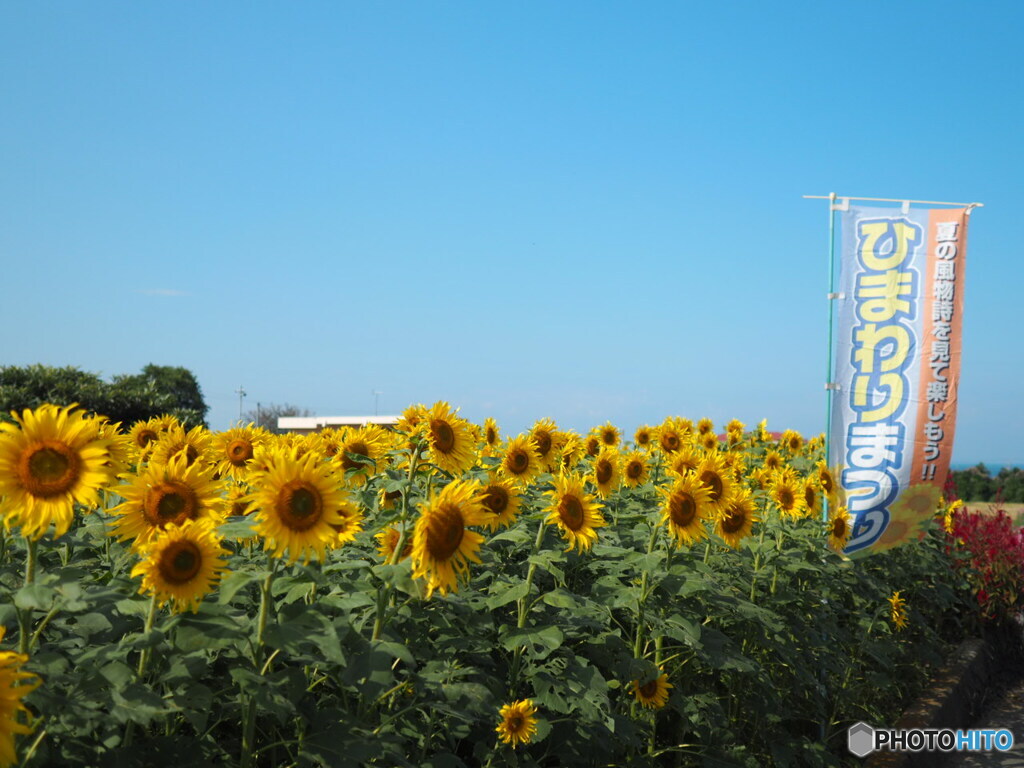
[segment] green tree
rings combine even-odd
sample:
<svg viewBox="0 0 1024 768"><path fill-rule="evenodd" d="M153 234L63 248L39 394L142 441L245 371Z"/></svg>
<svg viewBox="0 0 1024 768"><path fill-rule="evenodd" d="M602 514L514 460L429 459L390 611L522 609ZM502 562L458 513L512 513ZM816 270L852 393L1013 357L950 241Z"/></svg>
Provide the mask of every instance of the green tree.
<svg viewBox="0 0 1024 768"><path fill-rule="evenodd" d="M8 412L36 408L46 402L64 406L76 403L89 412L103 415L126 426L162 414L173 414L187 427L205 425L206 405L197 381L191 372L181 367L146 365L141 374L117 375L108 384L95 373L83 371L74 366L56 367L35 364L26 367L10 366L0 367L0 416L7 417Z"/></svg>

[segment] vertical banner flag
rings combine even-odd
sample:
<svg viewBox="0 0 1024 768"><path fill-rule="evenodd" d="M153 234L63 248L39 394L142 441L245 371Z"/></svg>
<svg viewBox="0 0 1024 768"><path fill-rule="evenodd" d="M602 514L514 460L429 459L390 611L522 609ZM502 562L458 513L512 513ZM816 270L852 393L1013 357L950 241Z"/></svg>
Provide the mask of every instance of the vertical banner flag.
<svg viewBox="0 0 1024 768"><path fill-rule="evenodd" d="M872 208L849 205L842 215L839 285L829 464L839 468L839 480L854 522L846 553L855 556L875 553L924 536L920 524L934 515L948 473L954 435L959 374L966 234L970 208L942 209Z"/></svg>

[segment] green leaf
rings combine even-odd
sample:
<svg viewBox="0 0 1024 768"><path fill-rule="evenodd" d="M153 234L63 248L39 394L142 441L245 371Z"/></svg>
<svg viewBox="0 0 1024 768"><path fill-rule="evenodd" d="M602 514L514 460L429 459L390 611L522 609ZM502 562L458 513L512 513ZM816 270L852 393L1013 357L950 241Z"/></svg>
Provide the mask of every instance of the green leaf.
<svg viewBox="0 0 1024 768"><path fill-rule="evenodd" d="M564 640L564 634L559 627L551 625L545 627L514 629L503 634L501 640L502 644L506 649L511 651L518 647L531 644L535 649L539 648L545 650L549 653L560 647Z"/></svg>
<svg viewBox="0 0 1024 768"><path fill-rule="evenodd" d="M543 595L543 602L552 607L575 610L579 608L580 604L572 594L563 589L556 589Z"/></svg>
<svg viewBox="0 0 1024 768"><path fill-rule="evenodd" d="M530 585L524 581L513 585L499 584L492 585L492 593L485 602L489 610L493 610L524 597L529 594ZM497 586L504 587L503 589L493 590Z"/></svg>
<svg viewBox="0 0 1024 768"><path fill-rule="evenodd" d="M225 539L232 540L241 540L257 536L253 526L253 519L248 516L245 517L235 517L229 518L228 522L224 523L217 528L218 534Z"/></svg>
<svg viewBox="0 0 1024 768"><path fill-rule="evenodd" d="M220 581L218 593L218 602L222 604L228 603L240 591L251 583L258 581L259 577L255 573L248 571L235 571L230 573Z"/></svg>
<svg viewBox="0 0 1024 768"><path fill-rule="evenodd" d="M14 604L21 610L48 610L52 606L56 596L56 592L53 588L39 584L31 584L21 588L14 594Z"/></svg>

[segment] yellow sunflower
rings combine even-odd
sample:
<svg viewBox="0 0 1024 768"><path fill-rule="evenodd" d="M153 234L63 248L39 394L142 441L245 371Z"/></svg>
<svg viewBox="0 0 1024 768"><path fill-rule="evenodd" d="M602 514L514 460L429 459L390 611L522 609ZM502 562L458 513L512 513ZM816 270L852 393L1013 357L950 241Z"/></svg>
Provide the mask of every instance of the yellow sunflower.
<svg viewBox="0 0 1024 768"><path fill-rule="evenodd" d="M181 453L185 458L186 464L190 465L197 462L203 456L211 451L213 438L210 432L201 426L197 426L186 432L183 427L176 426L169 429L159 437L150 455L150 464L167 464L171 459Z"/></svg>
<svg viewBox="0 0 1024 768"><path fill-rule="evenodd" d="M709 488L698 480L695 475L687 474L679 477L672 486L660 488L659 493L664 497L661 509L662 520L668 527L669 531L675 538L678 546L685 544L692 544L709 536L703 521L712 516Z"/></svg>
<svg viewBox="0 0 1024 768"><path fill-rule="evenodd" d="M390 561L399 543L401 536L401 532L399 528L392 524L374 536L378 543L377 551L379 555L385 563ZM398 561L403 560L410 556L412 549L412 541L407 538L400 555Z"/></svg>
<svg viewBox="0 0 1024 768"><path fill-rule="evenodd" d="M500 464L500 470L502 474L520 485L528 485L543 469L540 458L534 443L528 436L522 434L509 440Z"/></svg>
<svg viewBox="0 0 1024 768"><path fill-rule="evenodd" d="M19 764L15 747L15 734L23 735L31 733L32 729L20 721L32 719L33 714L21 700L41 684L40 679L33 673L22 671L21 667L28 662L29 656L9 651L0 651L0 766L11 766ZM6 629L0 625L0 640L2 640Z"/></svg>
<svg viewBox="0 0 1024 768"><path fill-rule="evenodd" d="M216 470L220 477L230 477L236 480L243 480L248 473L250 463L254 456L256 447L267 441L267 432L250 424L244 427L236 427L213 435L211 443L211 457L216 463Z"/></svg>
<svg viewBox="0 0 1024 768"><path fill-rule="evenodd" d="M666 705L669 695L669 689L675 687L668 680L667 674L661 673L660 675L643 684L638 680L633 680L630 685L630 689L635 698L637 703L646 708L653 709L661 709Z"/></svg>
<svg viewBox="0 0 1024 768"><path fill-rule="evenodd" d="M584 452L587 456L594 457L601 451L602 445L600 438L596 435L592 434L588 436L584 442Z"/></svg>
<svg viewBox="0 0 1024 768"><path fill-rule="evenodd" d="M716 521L716 532L729 546L738 549L742 539L750 535L754 524L760 519L756 516L754 503L749 490L745 488L739 488L734 490L728 499L723 512Z"/></svg>
<svg viewBox="0 0 1024 768"><path fill-rule="evenodd" d="M600 498L606 498L620 486L622 480L621 467L621 461L618 451L613 448L604 447L593 462L592 476Z"/></svg>
<svg viewBox="0 0 1024 768"><path fill-rule="evenodd" d="M377 495L378 503L378 510L388 510L395 509L396 505L400 503L402 496L402 490L387 491L382 485Z"/></svg>
<svg viewBox="0 0 1024 768"><path fill-rule="evenodd" d="M819 460L816 464L816 476L821 487L825 495L830 498L834 491L835 487L835 476L832 470L828 468L827 463L823 460Z"/></svg>
<svg viewBox="0 0 1024 768"><path fill-rule="evenodd" d="M622 460L622 470L623 484L630 488L634 488L647 482L649 477L650 469L647 462L647 455L639 450L635 450L626 454Z"/></svg>
<svg viewBox="0 0 1024 768"><path fill-rule="evenodd" d="M223 482L214 479L214 468L196 462L189 465L185 453L178 453L166 464L151 463L137 474L123 476L125 483L113 489L125 500L109 511L117 518L112 521L112 535L122 541L133 539L133 548L143 546L170 524L180 525L189 520L211 517L219 522L224 518Z"/></svg>
<svg viewBox="0 0 1024 768"><path fill-rule="evenodd" d="M600 511L602 506L592 495L585 493L585 476L575 474L561 474L553 479L554 489L544 492L550 499L550 503L544 511L549 512L546 523L557 524L568 544L565 551L569 551L575 548L580 552L589 551L598 536L595 529L607 525Z"/></svg>
<svg viewBox="0 0 1024 768"><path fill-rule="evenodd" d="M429 418L427 406L420 404L414 404L406 408L403 412L395 427L398 431L410 436L418 435Z"/></svg>
<svg viewBox="0 0 1024 768"><path fill-rule="evenodd" d="M889 599L890 607L890 618L897 631L901 631L908 626L908 615L906 605L906 600L900 596L900 591L896 591Z"/></svg>
<svg viewBox="0 0 1024 768"><path fill-rule="evenodd" d="M483 456L492 456L497 455L500 447L500 429L495 419L491 417L485 418L483 433Z"/></svg>
<svg viewBox="0 0 1024 768"><path fill-rule="evenodd" d="M225 500L224 510L228 516L238 517L250 514L253 510L252 506L251 491L246 485L237 482L229 485L226 493Z"/></svg>
<svg viewBox="0 0 1024 768"><path fill-rule="evenodd" d="M845 548L850 537L852 530L853 519L849 514L846 507L839 506L831 512L828 524L828 534L829 544L832 549L838 552L842 552Z"/></svg>
<svg viewBox="0 0 1024 768"><path fill-rule="evenodd" d="M13 524L20 525L22 534L31 539L39 539L53 523L56 537L62 536L72 524L74 503L92 507L98 503L98 491L113 481L119 463L113 452L113 437L105 437L101 420L83 415L82 411L46 404L34 410L25 410L22 414L12 413L18 424L0 423L0 511L8 528Z"/></svg>
<svg viewBox="0 0 1024 768"><path fill-rule="evenodd" d="M721 442L716 434L712 432L697 435L699 443L704 450L709 452L717 450Z"/></svg>
<svg viewBox="0 0 1024 768"><path fill-rule="evenodd" d="M135 423L129 431L130 444L135 456L141 461L146 459L152 450L160 436L164 424L160 419L153 418L146 420L142 420Z"/></svg>
<svg viewBox="0 0 1024 768"><path fill-rule="evenodd" d="M681 476L695 472L701 461L701 454L695 449L688 447L683 447L669 456L668 470L672 475Z"/></svg>
<svg viewBox="0 0 1024 768"><path fill-rule="evenodd" d="M816 478L813 477L805 479L802 485L802 492L804 500L804 514L808 517L818 517L821 512L821 497Z"/></svg>
<svg viewBox="0 0 1024 768"><path fill-rule="evenodd" d="M438 401L425 415L426 424L424 434L429 451L430 461L443 470L455 476L459 476L470 469L477 460L476 444L468 423L457 415L445 401Z"/></svg>
<svg viewBox="0 0 1024 768"><path fill-rule="evenodd" d="M529 434L535 445L542 465L547 472L553 471L556 463L562 438L557 429L557 425L553 420L545 418L537 421L531 429Z"/></svg>
<svg viewBox="0 0 1024 768"><path fill-rule="evenodd" d="M362 524L364 519L363 515L359 508L353 503L346 501L339 510L341 522L332 524L332 528L335 530L337 537L334 543L334 547L353 541L358 533L363 530Z"/></svg>
<svg viewBox="0 0 1024 768"><path fill-rule="evenodd" d="M803 494L794 479L786 473L776 473L770 483L769 496L777 507L781 515L794 519L801 517L803 513L805 501Z"/></svg>
<svg viewBox="0 0 1024 768"><path fill-rule="evenodd" d="M334 457L342 474L351 485L364 486L371 474L382 469L382 462L386 449L386 437L383 428L376 425L369 425L363 428L349 428L341 431L337 439L337 447ZM373 463L368 464L358 457L368 459Z"/></svg>
<svg viewBox="0 0 1024 768"><path fill-rule="evenodd" d="M689 433L682 430L679 425L677 420L669 418L657 428L657 448L664 454L669 455L674 453L684 446Z"/></svg>
<svg viewBox="0 0 1024 768"><path fill-rule="evenodd" d="M470 562L481 562L477 553L484 538L481 534L468 530L470 526L488 525L488 515L478 494L479 486L474 482L458 480L448 484L422 509L413 533L413 578L426 578L428 599L436 589L444 596L450 591L457 592L459 579L468 579Z"/></svg>
<svg viewBox="0 0 1024 768"><path fill-rule="evenodd" d="M786 449L792 454L797 453L803 447L804 443L803 437L797 432L792 430L786 430L780 438L780 445Z"/></svg>
<svg viewBox="0 0 1024 768"><path fill-rule="evenodd" d="M509 527L514 523L519 512L520 502L520 495L513 481L498 477L492 477L489 482L480 489L480 493L484 510L487 514L487 526L492 533L500 527Z"/></svg>
<svg viewBox="0 0 1024 768"><path fill-rule="evenodd" d="M781 469L784 463L782 455L777 451L773 450L769 450L765 452L763 460L763 466L767 469L774 472L775 471Z"/></svg>
<svg viewBox="0 0 1024 768"><path fill-rule="evenodd" d="M499 735L500 740L514 749L521 743L528 744L536 732L536 709L529 698L512 702L503 706L499 710L500 721L495 730Z"/></svg>
<svg viewBox="0 0 1024 768"><path fill-rule="evenodd" d="M561 450L559 465L560 470L564 472L574 471L585 451L585 447L579 435L573 432L564 433L564 440Z"/></svg>
<svg viewBox="0 0 1024 768"><path fill-rule="evenodd" d="M695 471L696 478L709 488L709 502L715 513L722 513L734 486L731 472L728 471L724 457L716 452L707 453Z"/></svg>
<svg viewBox="0 0 1024 768"><path fill-rule="evenodd" d="M603 445L609 447L617 447L621 440L621 431L609 421L603 425L595 428L594 432L598 437Z"/></svg>
<svg viewBox="0 0 1024 768"><path fill-rule="evenodd" d="M349 506L342 479L329 463L322 462L316 454L309 453L299 456L297 447L275 452L266 471L252 478L252 484L257 489L252 495L253 503L257 510L255 531L264 538L264 547L273 557L284 558L287 551L289 565L299 559L307 563L312 557L323 561L327 549L334 548L340 543L335 526L343 525L343 510Z"/></svg>
<svg viewBox="0 0 1024 768"><path fill-rule="evenodd" d="M701 418L697 423L697 433L702 436L708 434L712 434L714 428L713 421L708 418Z"/></svg>
<svg viewBox="0 0 1024 768"><path fill-rule="evenodd" d="M648 451L652 450L655 444L656 430L648 425L642 425L634 432L634 443L637 448L644 451Z"/></svg>
<svg viewBox="0 0 1024 768"><path fill-rule="evenodd" d="M142 576L140 593L155 595L158 605L173 602L173 612L196 611L204 597L212 591L224 572L226 564L225 557L231 553L222 547L215 531L215 522L209 519L193 520L187 519L180 525L169 524L140 549L141 561L132 568L131 576Z"/></svg>

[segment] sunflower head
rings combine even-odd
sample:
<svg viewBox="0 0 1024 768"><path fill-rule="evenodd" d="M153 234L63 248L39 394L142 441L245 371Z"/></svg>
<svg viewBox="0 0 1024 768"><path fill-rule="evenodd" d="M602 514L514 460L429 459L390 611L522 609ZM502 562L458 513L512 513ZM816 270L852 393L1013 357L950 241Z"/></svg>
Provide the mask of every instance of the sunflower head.
<svg viewBox="0 0 1024 768"><path fill-rule="evenodd" d="M727 500L722 513L716 521L716 532L731 548L738 549L742 540L751 534L753 525L759 519L756 515L755 506L749 490L745 488L737 488Z"/></svg>
<svg viewBox="0 0 1024 768"><path fill-rule="evenodd" d="M661 510L662 520L676 541L677 545L692 544L707 537L708 533L704 522L711 517L712 511L710 500L710 490L692 474L683 474L670 486L659 489L663 499Z"/></svg>
<svg viewBox="0 0 1024 768"><path fill-rule="evenodd" d="M659 669L657 676L647 681L633 680L630 685L630 689L637 703L646 708L653 709L661 709L667 704L670 689L674 687L668 680L668 676Z"/></svg>
<svg viewBox="0 0 1024 768"><path fill-rule="evenodd" d="M716 451L707 454L695 470L696 478L709 489L709 501L716 512L723 513L726 502L732 491L734 484L731 473L728 469L724 457Z"/></svg>
<svg viewBox="0 0 1024 768"><path fill-rule="evenodd" d="M711 434L714 428L712 420L709 418L701 418L697 424L697 434L702 435Z"/></svg>
<svg viewBox="0 0 1024 768"><path fill-rule="evenodd" d="M457 476L467 471L473 466L477 459L476 440L468 422L457 415L445 401L438 401L424 416L425 425L422 430L429 450L431 462L443 470Z"/></svg>
<svg viewBox="0 0 1024 768"><path fill-rule="evenodd" d="M654 428L648 425L642 425L634 432L634 443L636 447L641 450L648 451L654 447L656 432Z"/></svg>
<svg viewBox="0 0 1024 768"><path fill-rule="evenodd" d="M606 498L618 488L622 481L621 458L617 450L605 446L598 454L593 463L592 478L600 498Z"/></svg>
<svg viewBox="0 0 1024 768"><path fill-rule="evenodd" d="M494 533L500 527L510 527L515 521L519 512L520 502L520 494L515 484L506 478L492 476L487 484L481 487L479 491L489 530Z"/></svg>
<svg viewBox="0 0 1024 768"><path fill-rule="evenodd" d="M444 596L450 591L457 592L459 579L468 579L470 562L480 563L478 551L483 540L483 535L470 530L470 526L480 526L488 524L477 482L458 480L447 484L421 511L415 526L413 537L413 577L426 579L428 599L436 589Z"/></svg>
<svg viewBox="0 0 1024 768"><path fill-rule="evenodd" d="M31 539L38 539L54 524L56 537L62 536L72 524L74 503L91 507L97 504L99 490L111 483L120 463L113 437L101 418L87 416L75 406L63 407L46 404L34 410L24 410L22 414L12 413L16 423L0 423L0 511L6 525L20 524L22 534Z"/></svg>
<svg viewBox="0 0 1024 768"><path fill-rule="evenodd" d="M500 429L495 419L491 417L486 417L484 423L482 435L483 449L484 456L492 456L496 454L500 446Z"/></svg>
<svg viewBox="0 0 1024 768"><path fill-rule="evenodd" d="M224 572L228 551L222 548L215 532L214 521L207 519L197 520L187 519L181 525L169 524L139 550L143 559L132 569L132 576L142 576L141 593L154 594L159 605L171 602L175 612L196 611L204 597L211 592Z"/></svg>
<svg viewBox="0 0 1024 768"><path fill-rule="evenodd" d="M908 624L908 617L905 599L901 597L900 591L896 591L889 599L890 607L890 618L897 631L903 630Z"/></svg>
<svg viewBox="0 0 1024 768"><path fill-rule="evenodd" d="M601 451L602 445L600 438L597 435L591 434L584 440L584 451L587 456L594 457Z"/></svg>
<svg viewBox="0 0 1024 768"><path fill-rule="evenodd" d="M595 428L594 432L598 437L602 445L613 448L617 447L621 439L621 431L609 421L603 425Z"/></svg>
<svg viewBox="0 0 1024 768"><path fill-rule="evenodd" d="M647 454L639 450L628 452L622 459L622 476L624 485L630 488L634 488L647 482L650 469L648 463L648 458Z"/></svg>
<svg viewBox="0 0 1024 768"><path fill-rule="evenodd" d="M252 485L257 489L251 496L256 510L256 533L264 538L264 548L274 557L287 558L290 565L300 558L305 563L314 558L322 561L327 550L341 544L336 526L343 525L342 512L352 507L344 488L344 481L329 462L323 462L317 454L308 452L300 456L298 446L288 449L280 448L274 451L266 471L252 478Z"/></svg>
<svg viewBox="0 0 1024 768"><path fill-rule="evenodd" d="M514 749L520 744L529 744L536 731L536 709L530 699L525 699L512 702L503 706L499 710L500 721L495 729L501 741Z"/></svg>
<svg viewBox="0 0 1024 768"><path fill-rule="evenodd" d="M220 476L228 476L240 481L246 477L257 447L267 442L268 432L250 424L244 427L236 427L214 435L211 442L211 458L215 461L217 470Z"/></svg>
<svg viewBox="0 0 1024 768"><path fill-rule="evenodd" d="M850 537L852 529L852 519L848 512L847 508L843 506L839 506L833 510L830 516L828 524L828 538L830 547L837 552L842 552L845 548Z"/></svg>
<svg viewBox="0 0 1024 768"><path fill-rule="evenodd" d="M397 527L392 525L379 532L374 537L378 543L377 551L379 555L385 563L390 562L401 538L401 530ZM412 540L408 537L397 560L400 561L406 559L412 552Z"/></svg>
<svg viewBox="0 0 1024 768"><path fill-rule="evenodd" d="M215 467L197 462L189 464L186 453L178 452L164 464L153 461L139 473L122 476L124 483L115 489L124 501L109 511L116 516L112 524L112 535L123 541L131 539L135 548L142 547L169 525L182 525L188 520L196 520L209 517L218 523L225 517L224 481L215 479ZM234 498L232 504L241 500Z"/></svg>
<svg viewBox="0 0 1024 768"><path fill-rule="evenodd" d="M535 444L528 436L522 434L508 441L500 465L500 471L503 475L519 485L527 485L539 474L543 471L542 463Z"/></svg>
<svg viewBox="0 0 1024 768"><path fill-rule="evenodd" d="M545 492L549 499L547 523L557 525L568 543L566 552L575 548L580 552L589 550L598 537L595 529L607 525L601 513L601 504L596 501L593 496L585 492L585 477L577 474L562 474L553 478L554 489Z"/></svg>

